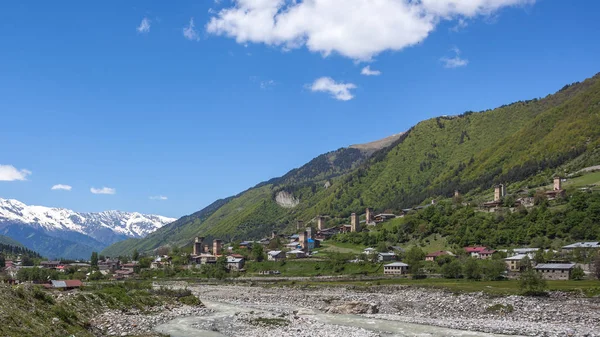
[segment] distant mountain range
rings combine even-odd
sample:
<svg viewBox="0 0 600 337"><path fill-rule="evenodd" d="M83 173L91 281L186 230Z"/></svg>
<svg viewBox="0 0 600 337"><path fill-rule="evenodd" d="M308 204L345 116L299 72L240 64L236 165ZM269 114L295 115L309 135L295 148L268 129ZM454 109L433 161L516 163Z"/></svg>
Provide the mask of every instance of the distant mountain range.
<svg viewBox="0 0 600 337"><path fill-rule="evenodd" d="M422 121L405 132L384 140L366 145L356 145L320 155L303 166L292 170L283 176L263 182L237 195L222 199L195 213L181 218L142 239L130 239L114 244L103 251L107 255L130 254L132 250L149 251L163 245L180 246L189 245L194 236L232 240L256 239L268 235L272 230L294 232L296 220L302 220L308 225L318 215L329 215L328 225L343 223L352 212L364 212L365 207L372 207L377 212L395 212L424 203L434 198L449 198L457 190L466 197L481 196L495 184L502 183L514 186L539 186L550 182L553 175L571 172L600 163L600 74L584 81L566 85L555 93L542 98L516 102L481 112L468 111L459 115L438 117Z"/></svg>
<svg viewBox="0 0 600 337"><path fill-rule="evenodd" d="M134 212L108 211L96 213L82 213L67 209L27 205L17 200L0 198L0 235L4 235L21 243L28 248L34 250L47 257L78 258L89 258L92 251L100 251L104 248L116 242L130 238L142 238L176 219L155 215L146 215Z"/></svg>

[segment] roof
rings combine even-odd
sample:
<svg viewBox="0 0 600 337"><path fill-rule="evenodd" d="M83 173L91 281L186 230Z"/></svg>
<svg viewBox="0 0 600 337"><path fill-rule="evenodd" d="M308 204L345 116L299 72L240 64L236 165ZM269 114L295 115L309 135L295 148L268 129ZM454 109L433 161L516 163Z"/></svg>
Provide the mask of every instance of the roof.
<svg viewBox="0 0 600 337"><path fill-rule="evenodd" d="M380 252L379 255L382 256L395 256L395 253L387 252Z"/></svg>
<svg viewBox="0 0 600 337"><path fill-rule="evenodd" d="M436 257L444 255L450 255L449 252L445 251L435 251L437 252L433 252L426 255L426 257Z"/></svg>
<svg viewBox="0 0 600 337"><path fill-rule="evenodd" d="M243 261L243 258L239 258L229 257L227 259L227 263L239 263Z"/></svg>
<svg viewBox="0 0 600 337"><path fill-rule="evenodd" d="M130 270L118 270L114 272L117 274L124 275L126 275L133 274L134 272Z"/></svg>
<svg viewBox="0 0 600 337"><path fill-rule="evenodd" d="M473 253L474 252L479 253L479 252L487 250L487 247L479 246L475 246L477 247L464 247L464 250L469 253Z"/></svg>
<svg viewBox="0 0 600 337"><path fill-rule="evenodd" d="M293 250L286 253L287 254L294 254L305 253L304 251L300 250Z"/></svg>
<svg viewBox="0 0 600 337"><path fill-rule="evenodd" d="M490 250L486 249L479 252L481 254L492 254L496 252L495 250Z"/></svg>
<svg viewBox="0 0 600 337"><path fill-rule="evenodd" d="M364 251L375 251L375 248L374 248L368 247L370 248L365 248Z"/></svg>
<svg viewBox="0 0 600 337"><path fill-rule="evenodd" d="M548 263L544 264L539 264L535 266L535 269L560 269L558 270L565 269L571 269L575 267L575 263Z"/></svg>
<svg viewBox="0 0 600 337"><path fill-rule="evenodd" d="M282 251L269 251L267 254L271 256L276 256L282 253Z"/></svg>
<svg viewBox="0 0 600 337"><path fill-rule="evenodd" d="M409 265L405 263L401 262L396 262L392 263L384 265L384 267L408 267Z"/></svg>
<svg viewBox="0 0 600 337"><path fill-rule="evenodd" d="M516 255L515 255L511 257L506 258L503 260L519 260L519 261L525 258L526 257L530 257L526 254L518 254Z"/></svg>
<svg viewBox="0 0 600 337"><path fill-rule="evenodd" d="M83 283L79 280L51 280L52 286L55 288L68 288L81 287Z"/></svg>
<svg viewBox="0 0 600 337"><path fill-rule="evenodd" d="M562 247L565 249L584 248L600 248L600 242L579 242L569 245Z"/></svg>

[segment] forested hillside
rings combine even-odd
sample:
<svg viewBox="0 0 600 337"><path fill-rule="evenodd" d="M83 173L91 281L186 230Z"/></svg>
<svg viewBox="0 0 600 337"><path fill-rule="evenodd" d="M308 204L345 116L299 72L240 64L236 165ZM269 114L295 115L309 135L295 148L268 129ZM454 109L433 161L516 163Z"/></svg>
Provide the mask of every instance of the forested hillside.
<svg viewBox="0 0 600 337"><path fill-rule="evenodd" d="M274 230L292 229L296 219L309 221L319 214L326 214L334 218L345 218L352 212L362 212L365 207L372 207L377 211L395 211L420 204L428 198L450 197L456 189L469 196L485 193L495 182L537 185L548 183L553 175L567 169L574 171L586 165L597 164L600 158L598 148L600 141L600 74L583 82L566 86L555 94L540 99L518 102L482 112L467 112L458 116L433 118L419 123L402 135L389 147L379 150L359 165L345 165L349 172L340 171L336 177L312 173L313 179L272 180L233 198L203 219L182 219L141 241L109 247L105 254L125 253L134 249L151 250L162 244L186 245L196 235L229 239L248 239L257 238ZM292 209L279 206L274 199L279 191L291 192L300 203ZM322 179L327 179L331 186L324 186Z"/></svg>

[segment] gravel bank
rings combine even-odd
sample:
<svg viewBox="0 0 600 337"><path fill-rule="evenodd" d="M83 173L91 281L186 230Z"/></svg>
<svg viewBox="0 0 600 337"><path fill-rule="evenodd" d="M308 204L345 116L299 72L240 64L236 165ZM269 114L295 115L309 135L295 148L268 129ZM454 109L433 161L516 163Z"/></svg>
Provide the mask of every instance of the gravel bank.
<svg viewBox="0 0 600 337"><path fill-rule="evenodd" d="M229 303L247 307L284 313L292 308L316 309L325 312L353 301L362 302L378 307L378 314L364 314L362 316L457 329L501 334L535 336L600 336L600 298L582 298L562 293L554 293L546 298L532 298L519 296L495 297L481 293L455 294L445 291L398 286L371 287L368 292L359 289L335 288L268 288L241 286L211 286L206 285L191 288L202 299ZM236 334L242 337L246 334Z"/></svg>

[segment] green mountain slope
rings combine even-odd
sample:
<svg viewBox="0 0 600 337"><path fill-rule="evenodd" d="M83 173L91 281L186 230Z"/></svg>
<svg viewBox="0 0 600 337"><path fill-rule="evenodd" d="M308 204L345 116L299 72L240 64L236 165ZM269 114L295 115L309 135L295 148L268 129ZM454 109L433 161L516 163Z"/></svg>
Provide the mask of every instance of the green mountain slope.
<svg viewBox="0 0 600 337"><path fill-rule="evenodd" d="M22 244L15 240L9 237L2 235L0 235L0 244L8 245L16 247L24 247Z"/></svg>
<svg viewBox="0 0 600 337"><path fill-rule="evenodd" d="M291 170L283 176L260 183L254 187L235 196L219 200L198 212L181 218L149 235L143 239L131 239L119 242L103 250L103 255L114 256L131 253L136 249L143 252L158 248L163 245L177 245L181 246L191 243L190 239L200 234L207 237L219 237L223 239L242 239L246 237L257 237L272 229L282 229L287 223L281 221L294 211L281 206L275 201L277 193L282 192L292 193L293 197L302 200L309 198L319 188L323 189L326 183L330 180L348 173L354 170L367 160L375 152L391 144L402 135L398 134L375 142L343 148L320 155L301 167Z"/></svg>
<svg viewBox="0 0 600 337"><path fill-rule="evenodd" d="M195 235L228 239L248 239L260 237L274 230L292 229L296 219L309 221L318 214L327 214L342 221L352 212L362 212L365 207L373 207L377 211L396 210L417 205L429 198L451 196L455 189L470 194L485 193L494 183L546 183L560 166L575 170L586 165L598 164L600 135L600 74L583 82L566 86L558 92L545 98L515 103L479 113L468 112L459 116L433 118L419 123L393 141L390 146L376 151L366 160L358 161L328 176L324 168L314 171L298 169L289 173L288 177L271 180L232 198L202 220L189 218L176 221L173 225L138 242L111 247L105 252L122 253L135 249L149 250L164 244L184 245L189 243ZM296 207L290 208L281 207L275 200L282 191L299 201ZM332 184L327 189L323 184L326 179ZM307 178L297 172L306 172Z"/></svg>

